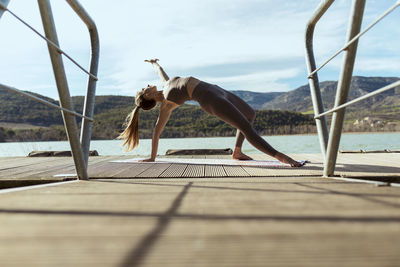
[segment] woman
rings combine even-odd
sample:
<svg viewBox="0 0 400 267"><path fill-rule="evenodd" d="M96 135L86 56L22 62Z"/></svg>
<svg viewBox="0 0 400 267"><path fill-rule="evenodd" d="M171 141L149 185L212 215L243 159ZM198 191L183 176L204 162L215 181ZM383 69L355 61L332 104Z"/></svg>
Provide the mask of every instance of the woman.
<svg viewBox="0 0 400 267"><path fill-rule="evenodd" d="M158 91L156 86L149 85L137 93L135 100L136 106L127 119L127 124L126 128L119 136L120 139L125 139L124 143L127 147L128 151L136 147L139 143L138 128L138 123L139 109L149 110L155 107L159 101L161 104L158 119L154 129L152 141L152 149L150 158L143 160L143 162L151 162L155 160L158 148L159 138L170 116L171 112L186 101L190 100L194 100L198 102L204 111L219 118L237 129L236 141L232 157L238 160L251 160L252 158L242 153L242 145L245 138L256 148L262 152L277 159L283 163L289 164L293 167L299 167L303 165L288 156L276 150L257 134L251 125L255 118L255 111L245 102L240 98L232 93L223 89L218 86L201 81L193 77L175 77L170 79L161 66L157 63L158 59L144 60L150 63L157 68L159 75L167 89L164 91Z"/></svg>

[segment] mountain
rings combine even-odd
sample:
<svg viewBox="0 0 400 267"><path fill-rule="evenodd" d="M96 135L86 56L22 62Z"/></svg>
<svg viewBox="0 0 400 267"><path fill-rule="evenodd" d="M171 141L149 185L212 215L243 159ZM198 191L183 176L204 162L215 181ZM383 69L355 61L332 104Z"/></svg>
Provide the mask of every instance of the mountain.
<svg viewBox="0 0 400 267"><path fill-rule="evenodd" d="M38 125L48 126L54 124L62 124L62 118L59 112L53 109L35 101L24 98L18 95L4 90L0 90L0 121L23 123L23 122ZM251 106L255 109L262 110L286 110L307 113L312 113L313 109L309 87L309 85L305 85L288 92L275 92L265 93L246 91L231 91L235 94L242 98ZM393 109L397 110L400 106L400 86L383 93L362 101L346 109L349 111L353 111L357 110L361 112L374 110ZM367 77L353 76L349 94L349 100L353 99L371 92L384 86L399 80L399 78L393 77ZM95 114L99 114L106 111L117 107L122 108L132 107L134 101L134 97L107 95L109 96L96 96ZM333 106L336 93L337 81L325 81L320 83L321 92L325 109L332 108ZM84 96L76 96L72 98L73 105L78 112L82 111ZM33 93L34 95L39 96L53 103L58 103L57 101Z"/></svg>
<svg viewBox="0 0 400 267"><path fill-rule="evenodd" d="M245 101L251 106L255 109L266 109L262 107L267 103L271 102L272 101L279 96L280 96L286 93L282 92L275 92L263 93L247 91L232 91L232 94L233 93L241 98Z"/></svg>
<svg viewBox="0 0 400 267"><path fill-rule="evenodd" d="M312 111L313 109L309 86L305 85L294 90L277 96L273 99L263 104L261 109L269 109L288 110L302 112ZM399 80L399 78L391 77L369 77L353 76L349 92L348 100L351 100L371 92ZM393 107L400 107L400 87L396 87L383 93L362 101L348 108L351 110L372 110L390 106ZM336 95L337 81L326 81L320 83L321 93L325 109L329 109L333 107Z"/></svg>
<svg viewBox="0 0 400 267"><path fill-rule="evenodd" d="M55 109L38 102L6 90L0 90L0 122L19 123L27 123L39 126L47 126L64 124L63 123L61 112ZM122 96L111 96L96 96L95 101L95 108L94 113L97 114L116 108L125 108L132 107L134 101L134 97ZM78 113L82 113L84 101L84 96L75 96L71 98L74 108ZM31 92L27 92L33 95L48 101L59 106L59 102L53 99Z"/></svg>
<svg viewBox="0 0 400 267"><path fill-rule="evenodd" d="M386 123L395 123L400 125L400 86L359 102L346 108L346 119L347 123L351 123L362 120L373 121L380 121ZM304 113L305 114L314 114L309 85L304 85L288 92L268 93L260 93L244 91L232 91L247 101L254 109L269 110L286 110ZM348 97L348 101L354 99L374 91L399 80L397 77L370 77L354 76L352 79ZM336 95L336 90L338 82L334 81L326 81L319 83L325 111L333 107Z"/></svg>
<svg viewBox="0 0 400 267"><path fill-rule="evenodd" d="M12 141L65 140L66 136L62 124L62 117L60 111L7 91L0 90L0 142L5 140ZM162 138L174 137L234 136L236 130L220 120L204 112L199 106L191 105L184 105L173 112L162 134ZM124 120L133 108L134 98L125 96L96 96L92 139L115 139L123 128ZM256 119L253 127L261 134L292 134L309 132L313 127L313 119L308 115L287 111L276 111L258 110ZM152 110L140 113L139 125L141 138L151 138L154 125L158 115L158 107ZM76 112L82 113L84 97L77 96L71 98ZM38 96L58 105L57 101L36 94ZM24 129L15 129L15 123L24 124ZM35 127L29 128L29 125L36 126L42 126L41 128ZM76 121L80 123L80 117Z"/></svg>
<svg viewBox="0 0 400 267"><path fill-rule="evenodd" d="M0 122L4 122L27 123L35 125L44 126L55 124L62 124L62 119L61 115L59 111L55 109L38 102L14 93L10 92L6 90L0 90ZM50 102L54 104L58 104L58 102L50 98L34 93L28 92L33 95L41 98Z"/></svg>
<svg viewBox="0 0 400 267"><path fill-rule="evenodd" d="M247 91L232 91L257 110L257 118L254 125L258 132L264 134L276 134L309 133L314 131L312 118L308 114L313 114L313 109L308 84L288 92L259 93ZM4 140L18 139L18 130L13 126L6 126L13 123L23 124L25 129L30 125L48 127L49 131L32 127L29 133L24 133L22 140L59 140L60 136L64 137L62 126L62 117L59 111L11 92L0 90L0 128L12 128L11 131L6 130L2 135ZM346 109L346 117L347 131L374 131L379 129L370 125L376 122L385 126L385 130L394 131L400 127L400 86L368 99ZM232 135L235 131L229 126L203 112L198 105L184 105L173 112L163 134L164 137L204 136ZM95 105L95 121L93 125L93 139L114 139L121 130L126 116L133 108L134 98L126 96L96 96ZM399 78L391 77L366 77L354 76L352 80L349 96L350 100L366 94L384 86L399 80ZM337 81L326 81L320 83L321 91L325 109L332 108L336 93ZM140 118L141 137L149 138L157 116L157 109L147 112L141 112ZM84 96L77 96L71 98L75 109L78 113L82 112ZM58 101L33 93L35 95L45 99L57 105ZM363 127L354 127L355 123Z"/></svg>

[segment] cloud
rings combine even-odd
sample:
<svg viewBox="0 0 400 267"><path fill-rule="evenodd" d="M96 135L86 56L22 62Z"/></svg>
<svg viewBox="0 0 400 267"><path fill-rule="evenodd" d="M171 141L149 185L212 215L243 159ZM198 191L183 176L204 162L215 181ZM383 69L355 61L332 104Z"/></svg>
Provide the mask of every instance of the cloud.
<svg viewBox="0 0 400 267"><path fill-rule="evenodd" d="M372 72L377 73L377 72L388 73L400 73L400 67L399 65L400 57L380 57L378 58L363 58L356 62L356 71L368 72Z"/></svg>
<svg viewBox="0 0 400 267"><path fill-rule="evenodd" d="M81 4L95 21L99 30L101 54L97 94L133 94L148 83L160 84L158 78L151 66L142 61L147 58L158 57L170 76L185 76L190 75L213 81L230 90L286 91L307 83L304 56L304 34L306 23L319 2L315 0L291 1L255 0L206 0L202 1L172 0L168 1L158 0L137 1L121 0L111 6L106 0L80 0ZM3 37L0 52L0 82L23 89L38 91L40 86L54 82L46 44L6 13L0 20L0 32ZM393 15L361 40L356 68L365 75L377 73L392 73L396 70L395 57L398 53L400 30L397 26L396 16ZM82 65L88 69L90 50L87 28L72 11L65 1L53 1L52 5L61 47ZM316 27L314 46L318 65L344 45L351 1L337 0ZM11 1L9 7L42 32L41 20L36 2ZM87 83L87 77L65 60L66 69L72 94L82 95ZM385 1L367 1L364 26L369 23L392 4ZM337 78L341 65L341 55L321 71L320 80ZM48 90L48 96L58 98L53 90ZM379 56L383 57L383 63L377 63Z"/></svg>
<svg viewBox="0 0 400 267"><path fill-rule="evenodd" d="M293 88L289 88L285 83L279 81L290 78L297 76L299 73L299 69L294 68L292 69L288 69L271 71L261 72L253 72L248 74L231 76L219 77L213 77L205 78L205 80L218 84L226 85L226 89L233 90L246 90L256 92L270 92L274 91L276 92L287 91Z"/></svg>

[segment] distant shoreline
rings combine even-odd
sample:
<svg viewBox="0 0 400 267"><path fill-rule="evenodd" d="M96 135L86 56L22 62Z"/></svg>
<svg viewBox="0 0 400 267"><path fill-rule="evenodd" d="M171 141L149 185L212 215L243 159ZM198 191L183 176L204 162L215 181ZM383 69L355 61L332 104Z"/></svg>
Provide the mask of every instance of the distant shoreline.
<svg viewBox="0 0 400 267"><path fill-rule="evenodd" d="M342 134L351 135L372 134L387 134L400 133L399 131L367 131L363 132L342 132ZM6 140L8 141L4 141L0 142L1 143L20 143L41 142L65 142L69 140L22 140L18 141L14 140ZM280 134L260 135L264 137L275 136L314 136L319 134L316 132L314 133L310 133L288 134ZM236 135L233 135L229 136L219 136L189 137L191 136L185 137L163 137L160 139L179 139L194 138L192 139L199 138L216 138L233 137ZM117 139L93 139L90 141L112 141ZM140 138L140 140L151 140L151 138Z"/></svg>

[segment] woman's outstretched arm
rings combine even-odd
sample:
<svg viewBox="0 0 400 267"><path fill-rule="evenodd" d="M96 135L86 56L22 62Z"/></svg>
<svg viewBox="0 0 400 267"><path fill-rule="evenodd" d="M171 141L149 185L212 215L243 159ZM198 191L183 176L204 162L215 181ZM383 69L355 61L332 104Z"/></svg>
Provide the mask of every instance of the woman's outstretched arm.
<svg viewBox="0 0 400 267"><path fill-rule="evenodd" d="M152 141L152 148L151 155L149 159L141 160L144 162L154 162L157 155L158 148L159 138L165 126L169 119L171 112L180 105L178 105L174 103L164 103L160 106L160 110L158 118L153 132Z"/></svg>
<svg viewBox="0 0 400 267"><path fill-rule="evenodd" d="M150 63L157 68L157 72L160 77L164 83L168 82L169 78L165 71L164 72L163 68L156 62L160 60L158 59L151 59L149 60L145 60L145 62L149 62Z"/></svg>

